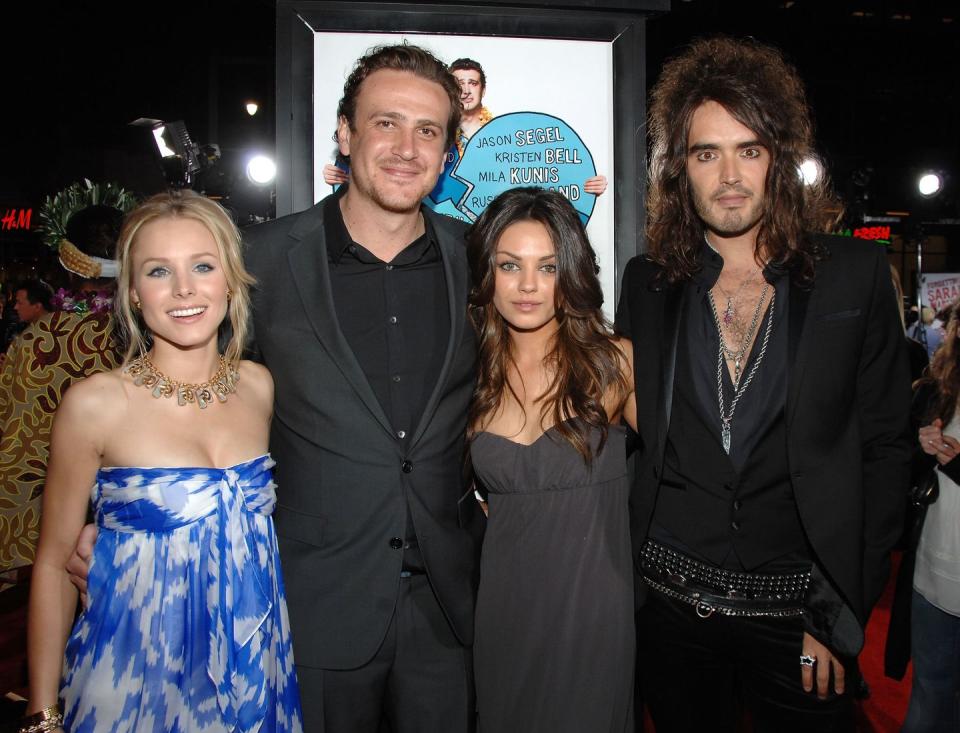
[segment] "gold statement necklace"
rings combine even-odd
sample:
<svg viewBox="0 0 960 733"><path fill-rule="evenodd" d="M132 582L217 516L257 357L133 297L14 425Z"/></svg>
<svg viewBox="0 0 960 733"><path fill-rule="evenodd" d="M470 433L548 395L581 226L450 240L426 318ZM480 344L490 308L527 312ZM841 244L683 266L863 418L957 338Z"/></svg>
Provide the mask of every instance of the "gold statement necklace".
<svg viewBox="0 0 960 733"><path fill-rule="evenodd" d="M236 369L228 366L224 357L219 355L219 367L210 379L200 384L179 382L168 377L157 369L145 354L135 359L123 370L131 375L136 386L142 386L150 390L153 398L170 397L176 394L179 407L195 403L203 410L216 398L221 403L226 402L228 395L236 392L236 385L238 374Z"/></svg>

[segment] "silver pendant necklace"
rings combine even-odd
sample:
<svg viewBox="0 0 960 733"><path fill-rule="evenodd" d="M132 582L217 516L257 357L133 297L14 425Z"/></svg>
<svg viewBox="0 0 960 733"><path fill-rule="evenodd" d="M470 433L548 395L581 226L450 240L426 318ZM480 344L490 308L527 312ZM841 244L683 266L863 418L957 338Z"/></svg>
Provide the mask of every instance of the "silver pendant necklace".
<svg viewBox="0 0 960 733"><path fill-rule="evenodd" d="M716 284L721 293L726 299L726 305L723 315L723 322L729 326L734 323L736 316L736 303L746 286L752 282L759 270L755 270L745 279L741 283L732 295L725 290L720 284L718 279Z"/></svg>
<svg viewBox="0 0 960 733"><path fill-rule="evenodd" d="M739 385L742 374L742 363L747 350L752 342L758 327L763 307L770 286L768 282L764 287L754 311L750 324L746 331L740 333L740 341L739 348L735 350L728 347L723 337L722 329L720 333L720 340L726 357L734 363L733 384L735 388ZM715 303L712 294L708 292L712 311L719 331L720 326Z"/></svg>
<svg viewBox="0 0 960 733"><path fill-rule="evenodd" d="M737 378L734 382L734 396L731 402L729 415L725 411L722 376L725 358L728 350L724 342L720 319L712 295L708 294L711 309L718 332L719 343L717 369L717 382L718 400L721 424L721 439L724 450L729 456L731 444L731 425L737 405L753 378L765 354L771 333L774 313L775 291L770 296L768 319L761 347L756 359L742 384ZM763 301L762 295L753 319L755 324ZM739 361L735 361L735 374L739 374ZM745 352L745 347L740 349L740 359ZM745 343L750 344L748 339Z"/></svg>

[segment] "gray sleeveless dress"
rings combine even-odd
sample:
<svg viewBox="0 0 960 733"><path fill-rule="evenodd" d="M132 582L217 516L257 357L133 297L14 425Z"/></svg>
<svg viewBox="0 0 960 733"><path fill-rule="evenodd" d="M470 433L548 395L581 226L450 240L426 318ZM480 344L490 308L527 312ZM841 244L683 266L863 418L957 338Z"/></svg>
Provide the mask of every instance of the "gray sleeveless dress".
<svg viewBox="0 0 960 733"><path fill-rule="evenodd" d="M479 433L472 442L471 453L475 471L489 492L489 520L483 544L474 656L480 733L599 733L632 731L634 656L633 570L628 519L628 481L625 458L625 430L611 426L604 449L588 467L575 449L552 428L528 447L492 433ZM599 443L599 431L594 431L593 446Z"/></svg>

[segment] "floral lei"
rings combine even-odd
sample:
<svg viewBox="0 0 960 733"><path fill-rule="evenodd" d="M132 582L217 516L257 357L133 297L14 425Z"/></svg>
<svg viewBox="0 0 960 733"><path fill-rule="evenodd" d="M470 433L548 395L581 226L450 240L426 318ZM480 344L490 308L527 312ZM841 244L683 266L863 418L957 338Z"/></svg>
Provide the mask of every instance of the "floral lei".
<svg viewBox="0 0 960 733"><path fill-rule="evenodd" d="M53 296L52 303L55 309L60 311L77 313L83 315L90 314L109 314L112 310L113 294L108 290L72 292L64 288L60 288Z"/></svg>

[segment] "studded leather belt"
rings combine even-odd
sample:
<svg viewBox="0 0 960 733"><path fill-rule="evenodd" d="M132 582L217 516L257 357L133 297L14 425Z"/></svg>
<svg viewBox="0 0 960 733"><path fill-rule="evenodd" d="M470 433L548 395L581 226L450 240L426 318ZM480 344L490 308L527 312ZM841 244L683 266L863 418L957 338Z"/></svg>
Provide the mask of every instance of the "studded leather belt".
<svg viewBox="0 0 960 733"><path fill-rule="evenodd" d="M803 604L811 574L810 569L804 572L779 575L739 572L722 569L702 562L652 540L647 540L640 551L640 564L642 575L650 587L668 597L693 606L698 616L706 619L714 613L730 616L764 616L789 617L803 615Z"/></svg>

